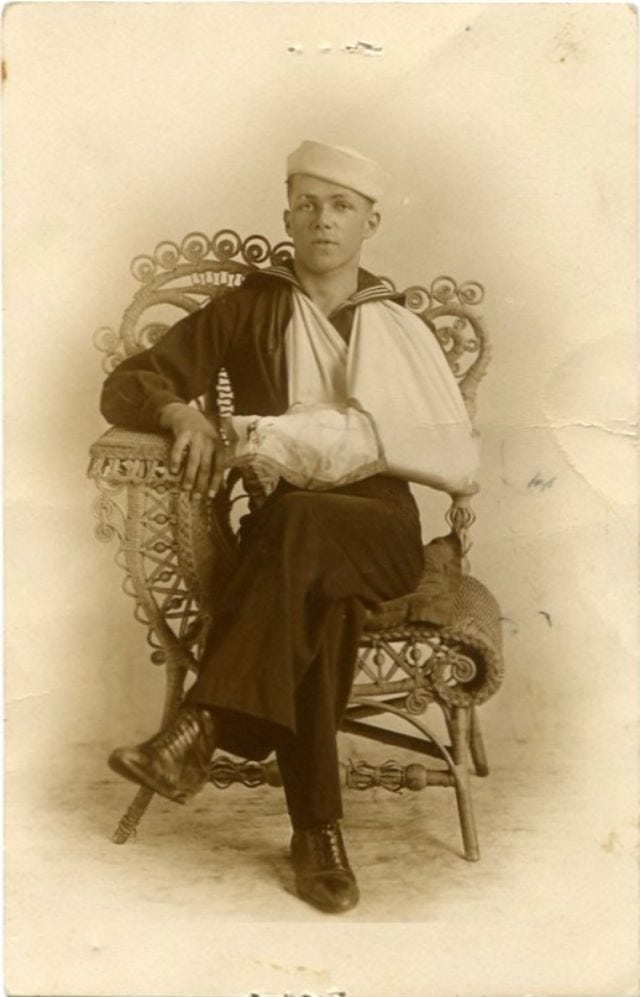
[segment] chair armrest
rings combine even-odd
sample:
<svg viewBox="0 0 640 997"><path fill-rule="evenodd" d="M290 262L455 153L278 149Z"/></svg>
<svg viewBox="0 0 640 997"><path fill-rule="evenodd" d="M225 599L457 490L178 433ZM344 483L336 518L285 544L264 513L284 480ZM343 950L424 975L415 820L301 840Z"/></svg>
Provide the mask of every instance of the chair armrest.
<svg viewBox="0 0 640 997"><path fill-rule="evenodd" d="M201 610L207 613L225 587L236 562L236 543L229 524L230 501L226 486L221 488L213 501L181 489L180 472L173 474L170 469L171 435L136 432L116 427L107 431L91 445L88 476L94 480L101 494L96 503L97 537L108 542L116 532L124 546L130 562L129 572L139 590L136 594L140 602L149 596L148 565L143 561L149 544L155 545L154 557L173 551L174 559L165 569L181 576L187 591L195 598ZM125 507L114 500L126 488ZM147 609L147 616L158 616Z"/></svg>
<svg viewBox="0 0 640 997"><path fill-rule="evenodd" d="M87 472L89 477L107 482L112 485L122 484L163 483L177 483L180 476L170 473L169 460L171 448L171 437L167 435L137 432L118 427L114 427L98 438L90 448L90 464Z"/></svg>

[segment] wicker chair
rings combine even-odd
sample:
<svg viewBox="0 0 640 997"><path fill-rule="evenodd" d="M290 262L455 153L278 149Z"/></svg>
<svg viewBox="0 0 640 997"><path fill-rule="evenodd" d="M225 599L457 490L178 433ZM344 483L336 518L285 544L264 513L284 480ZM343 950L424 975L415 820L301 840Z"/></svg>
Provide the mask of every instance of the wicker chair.
<svg viewBox="0 0 640 997"><path fill-rule="evenodd" d="M372 609L361 642L356 678L342 730L439 759L439 767L389 762L377 767L362 761L341 763L343 783L350 788L421 789L430 785L455 788L466 859L480 858L469 786L470 769L483 777L488 771L475 708L499 688L503 669L498 605L484 586L466 573L467 532L474 519L468 499L454 501L446 515L452 534L425 547L425 574L415 593ZM197 669L216 592L233 569L236 554L233 526L239 476L232 472L214 500L194 500L179 488L179 479L169 471L170 438L112 428L92 445L89 472L100 492L95 508L98 539L120 541L116 559L125 572L124 590L135 599L135 616L147 628L152 662L166 668L166 694L162 720L165 724L180 703L188 671ZM100 328L95 337L107 373L126 357L156 342L183 312L193 312L214 297L240 285L248 272L263 264L274 265L291 257L291 243L271 245L258 234L243 240L233 230L221 230L211 239L200 233L189 233L179 245L163 241L150 256L136 256L130 269L139 285L117 331ZM476 389L489 361L488 339L475 309L485 294L478 283L457 284L449 277L437 277L428 288L412 286L406 293L406 304L424 320L426 334L435 334L452 368L472 418ZM220 789L238 781L248 786L281 784L276 761L250 762L215 755L211 765L211 782ZM134 832L153 795L140 788L112 837L121 844ZM217 397L197 402L206 411L229 414L234 406L231 387L224 371L219 377ZM451 743L445 745L420 716L433 704L441 708ZM433 604L433 572L447 575L450 599L448 610ZM382 727L373 720L385 714L400 718L413 734Z"/></svg>

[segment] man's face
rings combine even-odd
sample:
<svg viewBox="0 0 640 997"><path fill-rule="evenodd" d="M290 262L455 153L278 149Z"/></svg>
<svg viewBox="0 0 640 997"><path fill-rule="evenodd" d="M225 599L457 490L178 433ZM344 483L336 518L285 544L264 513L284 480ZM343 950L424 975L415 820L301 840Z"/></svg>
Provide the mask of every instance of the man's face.
<svg viewBox="0 0 640 997"><path fill-rule="evenodd" d="M380 217L369 200L359 193L324 180L303 174L295 174L292 179L289 194L289 207L284 214L285 230L293 240L296 258L309 272L321 274L339 271L358 262L363 240L373 235L377 229Z"/></svg>

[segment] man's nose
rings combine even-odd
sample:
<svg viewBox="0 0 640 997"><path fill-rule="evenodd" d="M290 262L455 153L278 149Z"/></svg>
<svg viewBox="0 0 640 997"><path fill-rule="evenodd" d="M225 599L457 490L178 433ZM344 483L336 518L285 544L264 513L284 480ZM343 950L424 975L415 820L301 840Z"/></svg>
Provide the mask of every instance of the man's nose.
<svg viewBox="0 0 640 997"><path fill-rule="evenodd" d="M330 209L328 206L319 205L316 210L315 215L314 222L316 226L325 228L330 226L332 221Z"/></svg>

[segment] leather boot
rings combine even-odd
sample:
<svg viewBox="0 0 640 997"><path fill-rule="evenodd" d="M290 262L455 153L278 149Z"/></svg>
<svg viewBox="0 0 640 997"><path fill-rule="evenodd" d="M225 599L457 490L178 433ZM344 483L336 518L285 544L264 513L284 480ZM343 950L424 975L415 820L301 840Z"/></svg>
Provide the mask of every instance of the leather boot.
<svg viewBox="0 0 640 997"><path fill-rule="evenodd" d="M348 860L339 824L335 822L322 822L294 831L291 844L291 852L295 872L297 893L301 898L324 912L333 913L346 912L358 903L359 893L356 881Z"/></svg>
<svg viewBox="0 0 640 997"><path fill-rule="evenodd" d="M209 711L201 707L186 707L181 709L167 727L146 741L134 747L122 747L114 750L108 760L109 766L117 773L175 802L184 803L203 788L208 780L210 760L214 750L216 737L213 718Z"/></svg>

